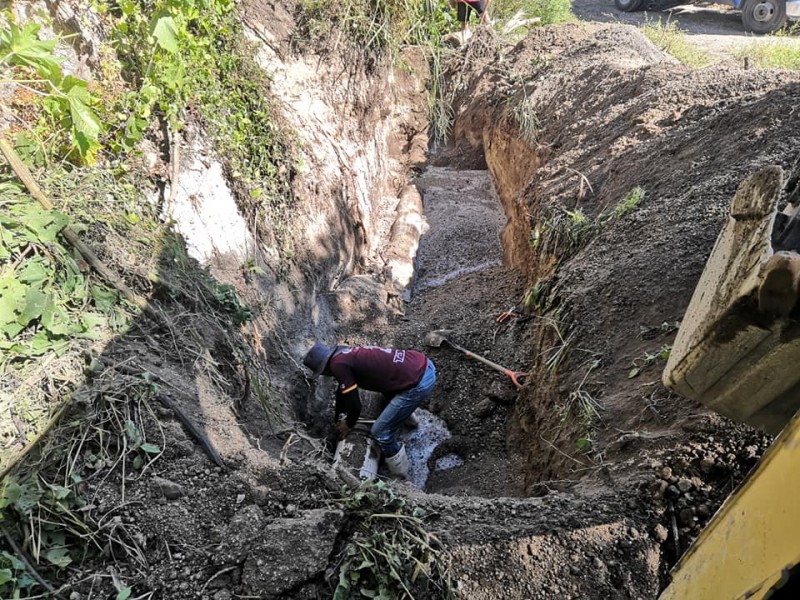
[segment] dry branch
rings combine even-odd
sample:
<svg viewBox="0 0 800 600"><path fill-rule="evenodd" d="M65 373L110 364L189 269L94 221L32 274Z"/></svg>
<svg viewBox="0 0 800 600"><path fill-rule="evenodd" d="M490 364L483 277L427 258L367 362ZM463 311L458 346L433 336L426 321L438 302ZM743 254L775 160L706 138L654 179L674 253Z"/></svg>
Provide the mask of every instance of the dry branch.
<svg viewBox="0 0 800 600"><path fill-rule="evenodd" d="M2 528L2 534L11 549L23 564L30 575L43 587L57 600L65 600L64 596L58 593L57 590L40 575L26 555L10 535L5 528Z"/></svg>

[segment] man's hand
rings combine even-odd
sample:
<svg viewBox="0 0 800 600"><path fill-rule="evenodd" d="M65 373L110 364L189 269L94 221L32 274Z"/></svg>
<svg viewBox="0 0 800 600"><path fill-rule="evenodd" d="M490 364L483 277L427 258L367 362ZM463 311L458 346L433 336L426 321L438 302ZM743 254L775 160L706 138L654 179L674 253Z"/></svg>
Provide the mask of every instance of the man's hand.
<svg viewBox="0 0 800 600"><path fill-rule="evenodd" d="M340 420L335 424L336 429L339 434L340 439L344 439L349 433L350 429L347 424L345 420Z"/></svg>

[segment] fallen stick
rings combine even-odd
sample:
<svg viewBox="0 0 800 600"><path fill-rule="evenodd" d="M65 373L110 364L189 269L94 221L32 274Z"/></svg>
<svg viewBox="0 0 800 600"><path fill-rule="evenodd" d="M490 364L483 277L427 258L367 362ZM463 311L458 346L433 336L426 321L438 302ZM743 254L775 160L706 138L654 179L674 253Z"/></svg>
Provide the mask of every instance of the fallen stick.
<svg viewBox="0 0 800 600"><path fill-rule="evenodd" d="M65 600L64 596L58 593L58 591L41 576L27 557L9 534L5 528L2 528L2 534L12 550L24 565L29 574L56 599L61 600Z"/></svg>
<svg viewBox="0 0 800 600"><path fill-rule="evenodd" d="M171 401L163 395L159 395L159 400L164 407L172 409L181 423L200 444L206 453L216 465L225 469L225 465L216 449L204 433L202 433L183 410L183 409Z"/></svg>
<svg viewBox="0 0 800 600"><path fill-rule="evenodd" d="M67 226L60 232L68 242L79 251L85 261L130 302L156 320L161 321L160 316L147 301L144 297L137 294L115 273L99 259L92 249L85 244L71 227ZM54 210L54 206L38 186L27 167L21 161L11 145L5 137L0 136L0 150L16 175L26 187L31 195L47 210Z"/></svg>
<svg viewBox="0 0 800 600"><path fill-rule="evenodd" d="M171 409L184 427L197 441L203 448L206 453L216 465L222 468L226 467L218 452L206 435L195 425L181 407L162 394L158 394L158 398L160 403L166 408ZM132 376L139 377L146 372L184 396L190 397L189 393L182 390L152 371L123 364L110 364L106 363L108 367Z"/></svg>

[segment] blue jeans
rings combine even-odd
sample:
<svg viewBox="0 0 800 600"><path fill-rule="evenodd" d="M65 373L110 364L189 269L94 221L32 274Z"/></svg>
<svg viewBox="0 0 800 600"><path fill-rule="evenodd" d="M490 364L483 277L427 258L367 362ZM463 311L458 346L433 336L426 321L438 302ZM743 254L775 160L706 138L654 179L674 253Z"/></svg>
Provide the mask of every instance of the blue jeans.
<svg viewBox="0 0 800 600"><path fill-rule="evenodd" d="M436 381L436 371L433 362L428 359L426 371L417 385L394 396L386 407L381 413L371 428L372 435L380 447L385 457L392 457L400 451L401 446L396 439L396 433L402 423L430 396Z"/></svg>

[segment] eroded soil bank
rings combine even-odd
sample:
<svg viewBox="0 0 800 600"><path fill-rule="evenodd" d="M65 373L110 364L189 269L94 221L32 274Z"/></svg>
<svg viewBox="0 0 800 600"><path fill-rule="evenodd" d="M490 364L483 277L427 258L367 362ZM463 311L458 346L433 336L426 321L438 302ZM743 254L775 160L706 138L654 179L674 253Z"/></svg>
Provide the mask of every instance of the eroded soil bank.
<svg viewBox="0 0 800 600"><path fill-rule="evenodd" d="M790 171L800 129L791 115L800 95L797 76L725 68L697 72L676 65L631 27L583 24L537 29L513 48L482 31L452 57L445 70L455 113L454 143L431 159L437 164L414 181L425 160L424 59L406 73L344 44L334 56L326 52L336 35L298 51L298 12L254 1L242 12L283 114L303 141L305 164L291 184L298 199L293 257L258 231L264 223L206 224L181 230L189 246L199 243L191 232L206 229L203 239L228 239L242 227L253 236L244 246L199 256L220 280L232 283L258 314L237 333L268 383L268 394L256 393L245 363L187 301L163 293L152 301L169 309L177 327L167 331L143 321L131 334L100 350L104 370L82 385L86 406L112 396L146 371L201 426L221 454L225 467L214 466L169 409L157 409L143 421L165 451L144 473L116 470L83 482L93 522L114 535L105 547L59 577L74 598L107 597L125 585L153 598L330 598L353 518L336 500L340 486L319 440L330 418L330 384L308 381L298 363L313 338L422 348L426 331L449 328L459 343L529 376L519 393L509 381L445 347L428 351L439 367L439 383L427 409L444 420L453 435L431 455L427 493L394 481L395 492L429 511L426 526L451 554L454 587L463 598L654 598L664 586L668 569L769 443L765 436L707 413L661 388L662 353L669 345L739 181L760 166L777 163ZM202 131L185 140L184 170L209 169L219 157L202 145ZM187 355L173 330L199 331ZM435 460L455 453L464 463L436 472ZM512 307L515 316L499 323L496 318ZM138 366L134 376L114 365Z"/></svg>

